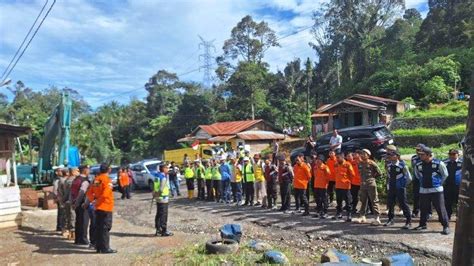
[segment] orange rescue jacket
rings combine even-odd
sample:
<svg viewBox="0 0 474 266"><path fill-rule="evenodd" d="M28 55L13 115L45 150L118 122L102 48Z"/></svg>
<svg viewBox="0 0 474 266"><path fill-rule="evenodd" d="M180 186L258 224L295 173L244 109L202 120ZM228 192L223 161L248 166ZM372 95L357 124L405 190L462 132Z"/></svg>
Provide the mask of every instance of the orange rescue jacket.
<svg viewBox="0 0 474 266"><path fill-rule="evenodd" d="M326 165L329 167L330 171L329 181L335 181L335 166L337 162L336 158L334 156L333 158L329 157L327 160Z"/></svg>
<svg viewBox="0 0 474 266"><path fill-rule="evenodd" d="M299 163L295 164L294 169L293 168L294 174L293 187L296 189L307 189L308 183L311 178L311 170L309 166L309 165L303 162L304 163Z"/></svg>
<svg viewBox="0 0 474 266"><path fill-rule="evenodd" d="M313 172L315 177L314 182L314 188L318 188L327 189L328 184L331 174L331 172L328 166L323 163L318 167L316 166L313 167Z"/></svg>
<svg viewBox="0 0 474 266"><path fill-rule="evenodd" d="M87 192L87 196L90 202L93 202L95 199L95 209L108 212L112 212L114 205L113 189L113 185L107 173L99 174L94 180Z"/></svg>
<svg viewBox="0 0 474 266"><path fill-rule="evenodd" d="M344 162L340 164L338 162L335 166L335 173L336 183L335 185L336 189L350 189L351 187L351 180L354 178L355 174L351 163L345 160L344 161Z"/></svg>
<svg viewBox="0 0 474 266"><path fill-rule="evenodd" d="M352 159L351 164L354 171L354 178L352 180L351 184L354 185L360 186L361 184L361 179L358 166L358 161Z"/></svg>
<svg viewBox="0 0 474 266"><path fill-rule="evenodd" d="M129 175L126 173L121 173L120 176L119 183L120 181L120 186L123 187L128 186L130 183Z"/></svg>

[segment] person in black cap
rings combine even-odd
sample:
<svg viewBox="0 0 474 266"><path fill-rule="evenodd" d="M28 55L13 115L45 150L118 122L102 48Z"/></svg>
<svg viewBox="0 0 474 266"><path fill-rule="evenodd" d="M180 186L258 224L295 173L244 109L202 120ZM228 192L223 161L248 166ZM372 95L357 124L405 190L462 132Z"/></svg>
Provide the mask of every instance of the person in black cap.
<svg viewBox="0 0 474 266"><path fill-rule="evenodd" d="M400 153L395 149L387 153L388 164L386 165L388 178L387 183L388 192L387 195L387 206L389 210L388 216L388 220L383 226L390 226L394 224L394 214L395 204L397 200L399 205L403 212L406 219L405 226L401 227L404 229L409 229L411 226L411 216L410 209L407 202L406 191L407 185L411 182L412 178L407 166L403 160L399 160Z"/></svg>
<svg viewBox="0 0 474 266"><path fill-rule="evenodd" d="M445 163L432 157L432 152L430 148L423 146L419 154L421 161L417 163L415 167L416 177L418 179L420 186L420 209L421 213L419 226L414 229L417 230L427 230L427 222L432 203L433 204L437 212L440 221L443 226L442 234L446 235L450 234L448 217L444 201L443 184L448 176L448 172Z"/></svg>
<svg viewBox="0 0 474 266"><path fill-rule="evenodd" d="M456 149L451 149L449 152L449 158L444 161L446 165L448 172L448 176L444 185L443 184L444 189L444 193L446 210L448 215L448 219L450 220L453 212L453 206L457 204L458 200L459 188L461 182L462 176L462 170L463 160L459 156L459 151Z"/></svg>
<svg viewBox="0 0 474 266"><path fill-rule="evenodd" d="M419 203L419 182L413 182L413 210L412 217L415 218L418 216L420 208ZM412 168L414 172L414 176L416 177L416 173L415 168L416 164L420 162L421 160L419 154L424 146L426 145L420 143L416 145L416 154L412 156L411 161L411 168Z"/></svg>

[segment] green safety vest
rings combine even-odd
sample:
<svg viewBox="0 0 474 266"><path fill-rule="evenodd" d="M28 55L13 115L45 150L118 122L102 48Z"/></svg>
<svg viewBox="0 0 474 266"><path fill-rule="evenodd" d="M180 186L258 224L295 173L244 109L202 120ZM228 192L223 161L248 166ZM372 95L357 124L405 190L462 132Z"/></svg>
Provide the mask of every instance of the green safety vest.
<svg viewBox="0 0 474 266"><path fill-rule="evenodd" d="M164 189L161 193L158 199L161 200L170 195L170 189L169 182L166 182ZM160 190L161 182L159 178L155 178L154 185L154 192L158 192ZM168 178L165 179L168 180Z"/></svg>
<svg viewBox="0 0 474 266"><path fill-rule="evenodd" d="M205 170L203 166L202 165L200 166L196 169L196 178L199 179L203 179L205 176Z"/></svg>
<svg viewBox="0 0 474 266"><path fill-rule="evenodd" d="M205 169L205 179L207 180L211 180L212 178L212 169L213 168L209 167Z"/></svg>
<svg viewBox="0 0 474 266"><path fill-rule="evenodd" d="M242 175L244 179L245 182L253 182L255 181L254 170L253 172L253 167L250 163L245 166L244 167Z"/></svg>
<svg viewBox="0 0 474 266"><path fill-rule="evenodd" d="M212 170L212 179L215 180L221 180L221 178L222 178L219 170L219 166L213 166L211 172Z"/></svg>
<svg viewBox="0 0 474 266"><path fill-rule="evenodd" d="M188 167L184 169L184 177L187 179L193 178L194 176L194 172L192 168Z"/></svg>

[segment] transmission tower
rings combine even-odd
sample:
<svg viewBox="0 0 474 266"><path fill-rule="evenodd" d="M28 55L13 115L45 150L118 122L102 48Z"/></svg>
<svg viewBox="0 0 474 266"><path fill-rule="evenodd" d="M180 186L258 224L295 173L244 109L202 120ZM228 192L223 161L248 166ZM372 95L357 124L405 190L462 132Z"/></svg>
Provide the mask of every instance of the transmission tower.
<svg viewBox="0 0 474 266"><path fill-rule="evenodd" d="M203 40L205 39L198 35L201 41L201 43L199 43L199 49L203 48L203 54L199 54L199 59L201 62L201 58L203 63L199 68L199 70L203 69L203 84L206 88L210 88L212 84L213 78L212 72L213 70L213 62L214 58L211 53L211 50L213 50L215 54L216 50L216 49L213 43L216 40L209 41Z"/></svg>

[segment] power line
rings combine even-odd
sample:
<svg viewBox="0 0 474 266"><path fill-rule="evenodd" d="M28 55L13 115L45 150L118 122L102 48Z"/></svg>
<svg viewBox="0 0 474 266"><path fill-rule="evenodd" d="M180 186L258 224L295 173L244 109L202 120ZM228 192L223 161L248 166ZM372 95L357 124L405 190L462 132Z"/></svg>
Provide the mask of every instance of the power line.
<svg viewBox="0 0 474 266"><path fill-rule="evenodd" d="M41 27L43 23L49 14L56 2L56 0L54 0L54 1L51 5L43 18L33 34L21 53L18 57L15 62L11 68L5 76L1 83L4 83L15 67L29 46L31 42L34 38Z"/></svg>
<svg viewBox="0 0 474 266"><path fill-rule="evenodd" d="M28 37L32 31L38 20L43 12L49 1L50 0L47 0L43 6L41 10L36 18L34 22L31 26L28 32L24 38L21 44L18 48L16 52L10 61L8 65L5 69L0 78L0 80L3 80L4 76L10 67L25 43Z"/></svg>

